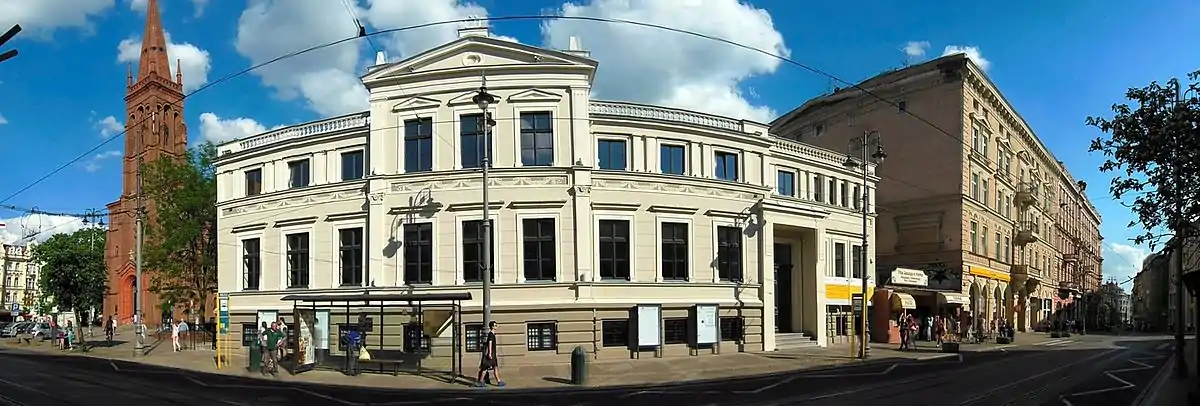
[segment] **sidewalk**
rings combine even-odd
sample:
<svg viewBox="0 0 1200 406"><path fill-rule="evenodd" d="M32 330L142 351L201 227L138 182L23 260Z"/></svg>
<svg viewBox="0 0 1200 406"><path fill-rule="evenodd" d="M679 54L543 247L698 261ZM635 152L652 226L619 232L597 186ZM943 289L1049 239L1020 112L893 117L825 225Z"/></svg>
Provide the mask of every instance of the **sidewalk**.
<svg viewBox="0 0 1200 406"><path fill-rule="evenodd" d="M775 352L771 353L731 353L680 358L643 358L638 360L590 361L588 371L588 387L654 384L731 378L779 373L802 369L829 367L859 362L848 357L818 356L802 353ZM247 371L248 358L243 355L229 356L227 365L217 370L215 363L216 353L206 346L198 345L196 350L172 352L170 341L156 342L152 336L148 338L148 354L134 358L134 343L125 341L131 339L131 333L115 336L116 344L110 347L95 347L86 353L75 351L71 355L117 360L217 374L283 381L353 386L425 389L447 389L462 388L466 381L451 383L435 372L423 376L401 373L397 377L389 374L365 373L358 376L347 376L339 372L319 369L293 376L282 370L277 378L268 378ZM501 376L511 388L569 388L570 369L568 364L516 366L501 365ZM40 352L63 354L49 342L26 346L4 340L4 346ZM884 350L872 351L873 359L897 357L917 359L918 353L890 354ZM464 375L474 376L473 359L468 356L465 360ZM136 374L136 370L125 371Z"/></svg>
<svg viewBox="0 0 1200 406"><path fill-rule="evenodd" d="M1197 348L1197 339L1188 339L1185 350L1189 373L1187 378L1182 379L1174 377L1175 360L1173 359L1161 370L1160 375L1151 385L1138 405L1172 405L1191 405L1200 404L1200 378L1199 374L1200 370L1194 361Z"/></svg>

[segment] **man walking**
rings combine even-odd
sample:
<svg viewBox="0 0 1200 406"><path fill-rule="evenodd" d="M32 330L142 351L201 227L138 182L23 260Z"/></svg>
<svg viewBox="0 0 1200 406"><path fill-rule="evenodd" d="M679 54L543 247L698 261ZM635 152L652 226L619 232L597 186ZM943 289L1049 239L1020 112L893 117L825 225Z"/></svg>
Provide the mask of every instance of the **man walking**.
<svg viewBox="0 0 1200 406"><path fill-rule="evenodd" d="M496 386L503 387L506 385L500 378L498 371L498 358L496 336L497 322L491 321L488 326L488 331L486 335L476 384L477 388L486 386L485 379L490 370L492 380L496 382Z"/></svg>

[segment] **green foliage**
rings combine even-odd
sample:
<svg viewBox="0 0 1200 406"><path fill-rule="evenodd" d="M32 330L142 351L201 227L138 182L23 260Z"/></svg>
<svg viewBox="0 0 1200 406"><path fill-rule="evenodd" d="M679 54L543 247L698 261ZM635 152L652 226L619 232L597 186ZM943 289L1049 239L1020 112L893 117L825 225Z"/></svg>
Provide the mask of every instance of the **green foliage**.
<svg viewBox="0 0 1200 406"><path fill-rule="evenodd" d="M145 225L146 240L143 246L145 265L149 279L149 289L159 294L163 302L203 307L206 297L217 290L216 267L216 184L214 166L217 149L212 143L205 143L189 149L186 159L166 157L147 163L142 169L142 190L146 198L150 199L152 215Z"/></svg>
<svg viewBox="0 0 1200 406"><path fill-rule="evenodd" d="M1113 118L1087 117L1087 125L1097 127L1108 135L1091 141L1090 151L1103 153L1107 159L1100 167L1101 172L1114 174L1109 190L1118 201L1128 195L1136 196L1129 206L1138 217L1127 226L1131 228L1141 225L1146 231L1133 239L1136 244L1149 243L1152 249L1165 235L1154 233L1164 228L1175 230L1177 225L1189 224L1200 216L1200 133L1200 86L1195 82L1200 76L1199 71L1188 75L1190 85L1173 78L1165 84L1154 82L1145 87L1129 89L1126 94L1129 103L1113 105ZM1180 87L1184 97L1180 100Z"/></svg>
<svg viewBox="0 0 1200 406"><path fill-rule="evenodd" d="M53 306L60 311L75 313L76 320L87 320L80 315L87 313L92 309L101 307L107 291L107 273L104 261L104 250L107 231L100 228L85 228L70 234L56 234L43 243L34 247L32 251L32 259L42 264L42 270L39 276L39 313L48 314Z"/></svg>

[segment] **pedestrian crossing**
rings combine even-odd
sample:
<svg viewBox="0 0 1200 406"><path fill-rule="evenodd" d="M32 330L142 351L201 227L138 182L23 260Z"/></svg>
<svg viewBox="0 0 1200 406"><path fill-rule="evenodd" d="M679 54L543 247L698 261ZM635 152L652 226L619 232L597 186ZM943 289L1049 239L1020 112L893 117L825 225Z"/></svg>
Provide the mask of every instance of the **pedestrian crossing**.
<svg viewBox="0 0 1200 406"><path fill-rule="evenodd" d="M1053 347L1057 347L1069 345L1072 343L1077 342L1076 340L1062 339L1055 339L1051 340L1032 344L1035 346Z"/></svg>

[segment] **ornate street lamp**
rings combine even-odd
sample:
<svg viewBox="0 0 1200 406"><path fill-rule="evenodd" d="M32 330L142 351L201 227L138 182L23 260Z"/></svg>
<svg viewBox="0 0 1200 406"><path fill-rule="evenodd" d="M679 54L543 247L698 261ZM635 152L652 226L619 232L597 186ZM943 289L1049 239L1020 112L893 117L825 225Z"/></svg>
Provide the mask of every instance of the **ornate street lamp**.
<svg viewBox="0 0 1200 406"><path fill-rule="evenodd" d="M864 360L868 358L869 347L867 334L868 326L867 307L868 299L868 282L867 269L869 269L868 252L869 243L868 234L869 191L867 187L869 175L869 167L866 162L882 163L887 156L882 147L879 131L870 131L861 136L850 140L852 152L855 146L861 154L861 164L853 159L849 150L844 165L848 169L853 170L861 168L862 184L861 207L862 235L860 258L862 265L861 284L862 300L859 327L860 331L859 356ZM868 155L871 145L875 145L875 152Z"/></svg>

